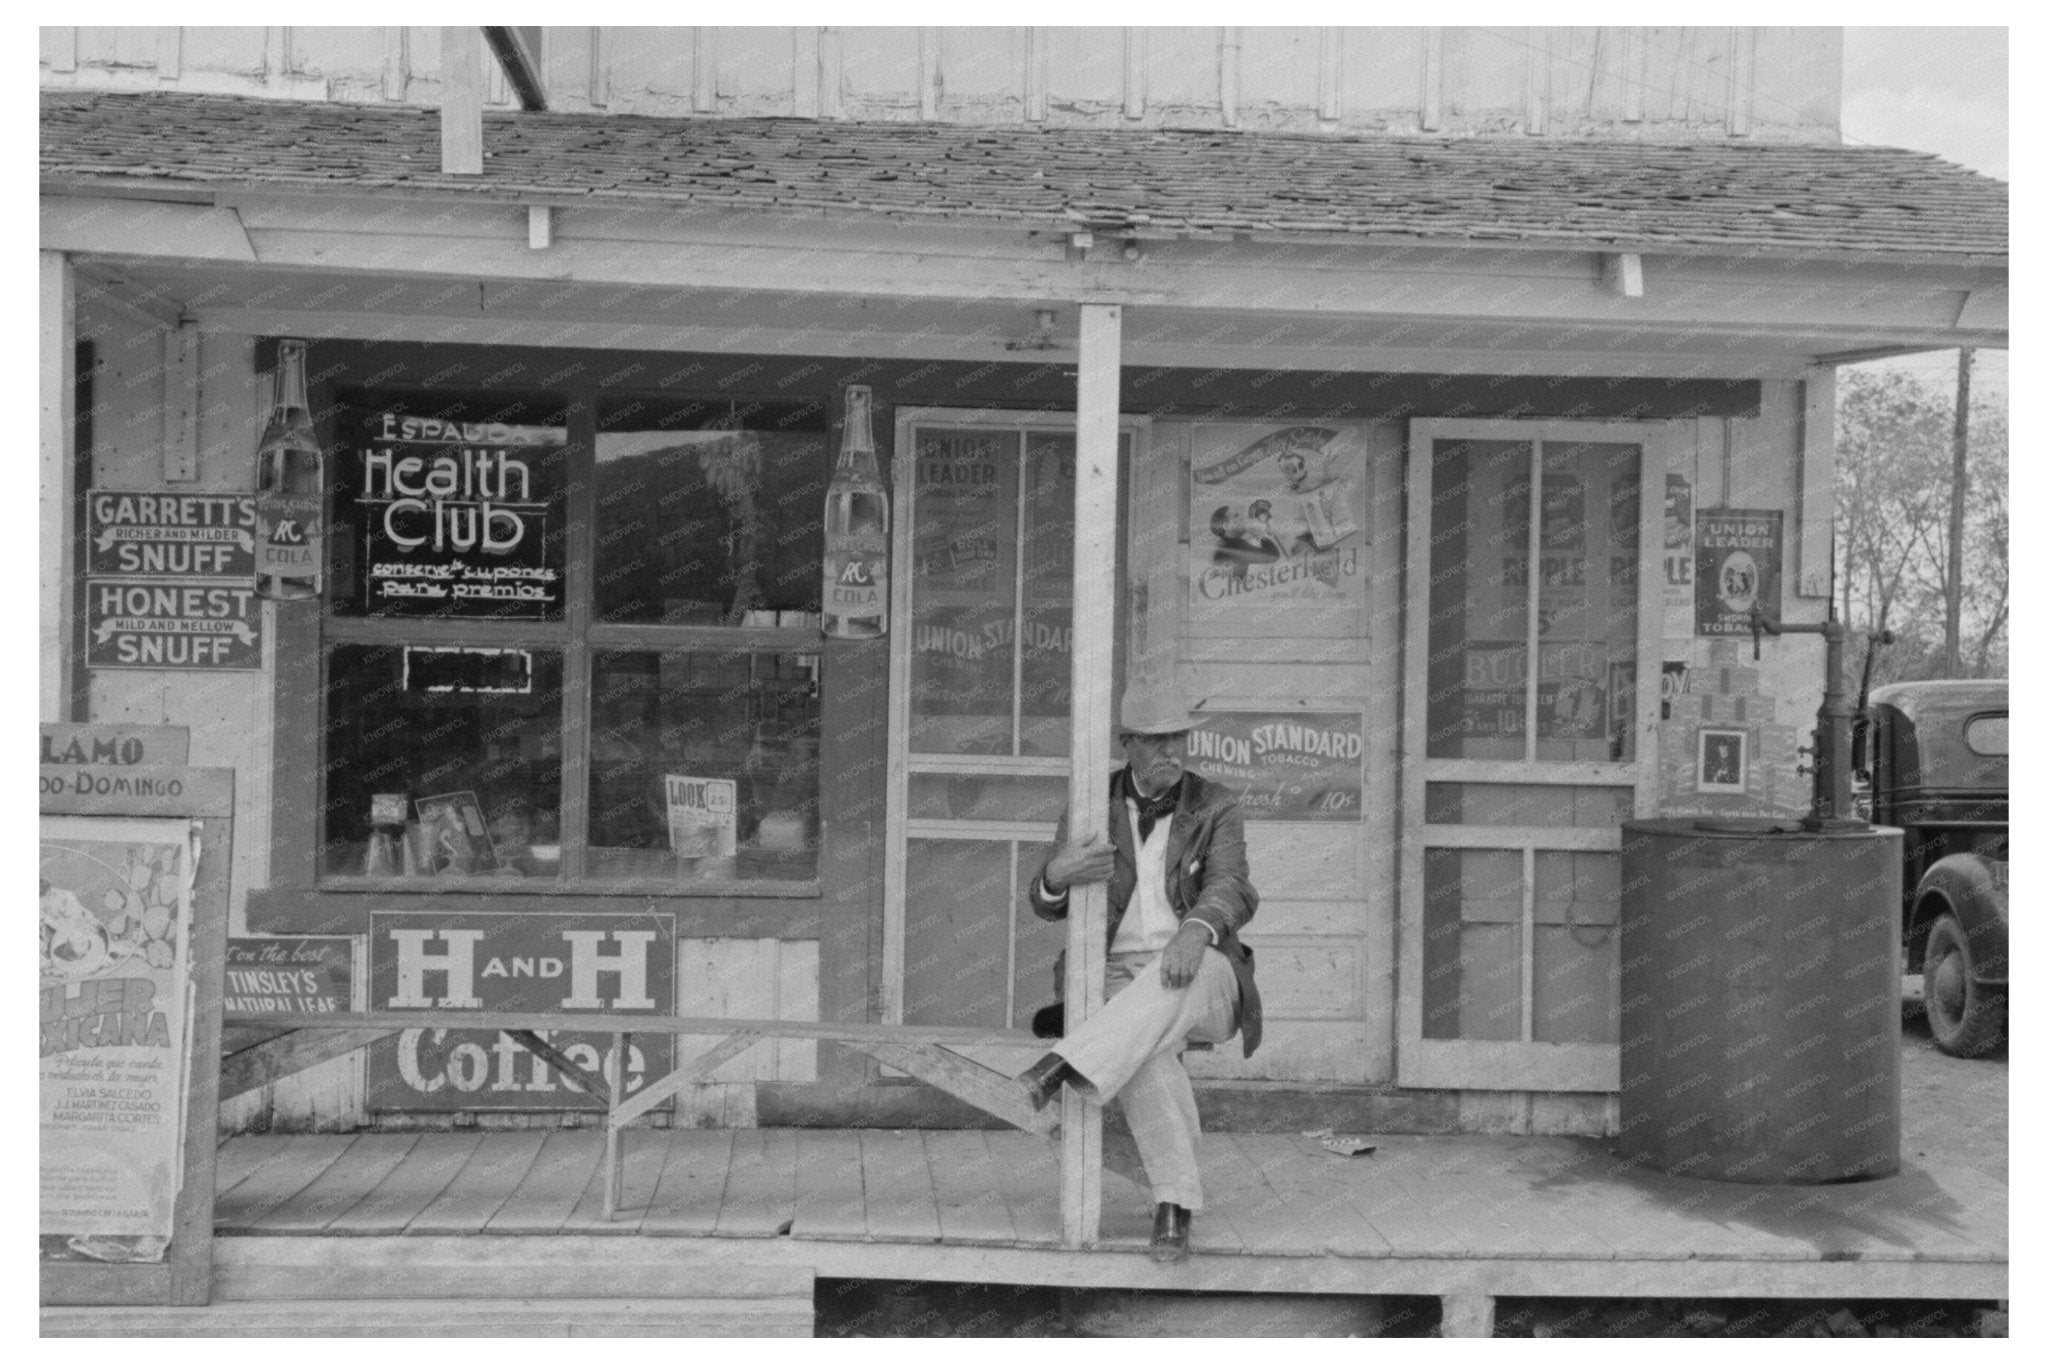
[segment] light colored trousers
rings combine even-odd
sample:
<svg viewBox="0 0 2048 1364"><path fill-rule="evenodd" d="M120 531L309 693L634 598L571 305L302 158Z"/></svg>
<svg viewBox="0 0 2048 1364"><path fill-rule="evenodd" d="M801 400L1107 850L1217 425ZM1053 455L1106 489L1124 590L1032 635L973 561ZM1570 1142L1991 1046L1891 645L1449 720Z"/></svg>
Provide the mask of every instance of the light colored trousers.
<svg viewBox="0 0 2048 1364"><path fill-rule="evenodd" d="M1052 1049L1091 1085L1100 1101L1120 1100L1155 1202L1171 1202L1195 1212L1202 1208L1202 1189L1196 1156L1200 1128L1194 1096L1181 1056L1189 1042L1222 1043L1236 1031L1240 989L1230 961L1212 947L1205 950L1196 979L1183 989L1167 989L1160 979L1156 952L1119 953L1108 956L1105 979L1106 1004ZM1105 1159L1111 1163L1110 1138L1105 1133Z"/></svg>

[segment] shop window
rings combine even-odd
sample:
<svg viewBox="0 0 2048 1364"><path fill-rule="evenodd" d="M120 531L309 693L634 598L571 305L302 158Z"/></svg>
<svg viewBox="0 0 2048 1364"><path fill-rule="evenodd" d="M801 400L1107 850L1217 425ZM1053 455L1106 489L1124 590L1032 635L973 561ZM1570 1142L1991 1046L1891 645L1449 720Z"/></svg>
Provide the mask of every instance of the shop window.
<svg viewBox="0 0 2048 1364"><path fill-rule="evenodd" d="M679 893L816 888L820 662L815 635L828 429L822 407L569 396L477 399L399 392L343 392L327 411L333 512L326 614L322 630L319 876L374 888L507 889L541 880L589 889Z"/></svg>

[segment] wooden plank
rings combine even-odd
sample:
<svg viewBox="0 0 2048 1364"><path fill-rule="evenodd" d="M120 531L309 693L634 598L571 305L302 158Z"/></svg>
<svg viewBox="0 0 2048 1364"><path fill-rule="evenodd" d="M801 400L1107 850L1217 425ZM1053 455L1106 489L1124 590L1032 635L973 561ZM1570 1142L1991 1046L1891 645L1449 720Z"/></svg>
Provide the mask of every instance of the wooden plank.
<svg viewBox="0 0 2048 1364"><path fill-rule="evenodd" d="M669 1131L670 1151L640 1228L643 1235L709 1236L716 1227L732 1157L734 1132L682 1129Z"/></svg>
<svg viewBox="0 0 2048 1364"><path fill-rule="evenodd" d="M152 817L198 817L233 818L233 768L131 768L119 766L51 764L39 767L40 812L49 815L65 814Z"/></svg>
<svg viewBox="0 0 2048 1364"><path fill-rule="evenodd" d="M197 323L187 318L163 335L162 476L165 482L190 482L199 478L199 344Z"/></svg>
<svg viewBox="0 0 2048 1364"><path fill-rule="evenodd" d="M1060 1244L1060 1170L1057 1145L1052 1141L1022 1133L992 1132L983 1134L990 1150L997 1155L997 1184L1003 1196L1019 1245L1050 1247Z"/></svg>
<svg viewBox="0 0 2048 1364"><path fill-rule="evenodd" d="M319 1232L373 1191L417 1143L419 1134L360 1133L343 1154L325 1168L315 1180L253 1222L248 1229L255 1234L310 1234Z"/></svg>
<svg viewBox="0 0 2048 1364"><path fill-rule="evenodd" d="M691 1084L697 1083L727 1061L747 1050L763 1037L758 1029L744 1029L724 1039L711 1049L678 1065L672 1072L649 1083L638 1093L622 1101L607 1119L615 1127L628 1124Z"/></svg>
<svg viewBox="0 0 2048 1364"><path fill-rule="evenodd" d="M556 1233L596 1178L603 1137L598 1129L557 1130L547 1134L539 1153L516 1189L482 1229L490 1235L543 1235Z"/></svg>
<svg viewBox="0 0 2048 1364"><path fill-rule="evenodd" d="M998 1176L998 1158L980 1131L928 1131L923 1134L927 1163L933 1185L941 1241L969 1245L1016 1245L1017 1235Z"/></svg>
<svg viewBox="0 0 2048 1364"><path fill-rule="evenodd" d="M1075 430L1076 454L1070 674L1071 724L1068 829L1074 837L1106 834L1109 809L1102 773L1110 764L1116 575L1101 568L1115 563L1122 333L1121 306L1085 303L1080 310ZM1078 1248L1096 1240L1100 1223L1101 1110L1070 1086L1061 1097L1062 1231L1064 1244ZM1071 1028L1102 1007L1105 978L1107 887L1099 884L1076 887L1070 899L1064 996Z"/></svg>
<svg viewBox="0 0 2048 1364"><path fill-rule="evenodd" d="M605 1079L584 1069L530 1029L506 1029L507 1035L536 1056L573 1088L591 1096L610 1108L611 1090Z"/></svg>
<svg viewBox="0 0 2048 1364"><path fill-rule="evenodd" d="M111 766L186 766L189 762L190 727L68 723L45 723L40 726L40 760L44 765L95 762Z"/></svg>
<svg viewBox="0 0 2048 1364"><path fill-rule="evenodd" d="M1343 1195L1356 1170L1343 1162L1354 1159L1329 1153L1305 1138L1287 1135L1234 1134L1233 1144L1258 1151L1258 1170L1274 1190L1293 1204L1317 1207L1329 1239L1319 1247L1327 1253L1385 1255L1392 1248L1356 1205Z"/></svg>
<svg viewBox="0 0 2048 1364"><path fill-rule="evenodd" d="M486 1134L447 1188L423 1209L404 1230L406 1236L479 1234L515 1191L540 1154L546 1134L537 1130Z"/></svg>
<svg viewBox="0 0 2048 1364"><path fill-rule="evenodd" d="M302 1027L226 1056L221 1063L220 1097L224 1101L344 1055L401 1030L389 1028L356 1028L333 1030Z"/></svg>
<svg viewBox="0 0 2048 1364"><path fill-rule="evenodd" d="M440 84L441 173L476 175L483 171L484 46L481 31L477 26L441 26Z"/></svg>
<svg viewBox="0 0 2048 1364"><path fill-rule="evenodd" d="M231 1188L272 1162L284 1158L294 1149L299 1138L281 1134L258 1134L234 1137L221 1144L216 1156L215 1177L217 1195Z"/></svg>
<svg viewBox="0 0 2048 1364"><path fill-rule="evenodd" d="M869 1239L926 1242L935 1242L940 1238L937 1209L921 1136L917 1131L862 1131L860 1135Z"/></svg>
<svg viewBox="0 0 2048 1364"><path fill-rule="evenodd" d="M800 1038L841 1041L867 1040L909 1045L1032 1047L1038 1043L1027 1030L937 1025L902 1025L819 1020L651 1015L463 1012L459 1021L463 1028L506 1031L568 1028L593 1032L728 1036L737 1030L756 1031L765 1037ZM302 1031L378 1028L388 1033L411 1028L448 1027L451 1014L435 1010L381 1010L293 1016L292 1027ZM278 1014L225 1013L227 1023L277 1026Z"/></svg>
<svg viewBox="0 0 2048 1364"><path fill-rule="evenodd" d="M421 1133L409 1151L368 1194L329 1223L326 1232L333 1235L397 1236L446 1190L468 1162L485 1137L481 1132Z"/></svg>
<svg viewBox="0 0 2048 1364"><path fill-rule="evenodd" d="M616 1213L607 1215L604 1177L593 1182L563 1224L562 1234L630 1235L636 1233L659 1181L670 1149L667 1133L642 1127L615 1132L620 1141L620 1180L615 1201Z"/></svg>
<svg viewBox="0 0 2048 1364"><path fill-rule="evenodd" d="M795 1215L797 1146L794 1129L756 1129L734 1133L731 1161L714 1233L719 1236L754 1237L787 1234Z"/></svg>
<svg viewBox="0 0 2048 1364"><path fill-rule="evenodd" d="M813 1296L805 1292L770 1298L675 1297L595 1298L584 1301L482 1301L469 1297L382 1302L368 1301L303 1301L286 1304L249 1302L180 1309L143 1308L43 1309L41 1331L47 1336L197 1337L810 1337L814 1322Z"/></svg>
<svg viewBox="0 0 2048 1364"><path fill-rule="evenodd" d="M791 1236L807 1239L862 1240L866 1235L864 1183L859 1133L845 1130L800 1129L797 1133L796 1201Z"/></svg>
<svg viewBox="0 0 2048 1364"><path fill-rule="evenodd" d="M1049 1132L1055 1120L1051 1110L1033 1110L1018 1080L942 1047L896 1044L858 1039L848 1045L1025 1131Z"/></svg>
<svg viewBox="0 0 2048 1364"><path fill-rule="evenodd" d="M1205 1132L1199 1146L1199 1159L1205 1187L1205 1211L1194 1218L1194 1247L1234 1245L1240 1254L1274 1254L1272 1247L1282 1243L1287 1219L1286 1204L1225 1132Z"/></svg>
<svg viewBox="0 0 2048 1364"><path fill-rule="evenodd" d="M322 1134L292 1138L292 1146L287 1155L264 1165L216 1199L214 1217L217 1229L224 1231L247 1231L255 1222L315 1181L332 1164L339 1159L356 1138L350 1135Z"/></svg>
<svg viewBox="0 0 2048 1364"><path fill-rule="evenodd" d="M1239 1228L1255 1254L1324 1254L1344 1243L1345 1219L1333 1209L1326 1194L1320 1195L1300 1190L1284 1177L1279 1178L1268 1168L1276 1163L1276 1153L1263 1142L1248 1139L1252 1134L1218 1133L1219 1142L1234 1145L1242 1158L1257 1172L1278 1202L1260 1204L1266 1216L1237 1218Z"/></svg>

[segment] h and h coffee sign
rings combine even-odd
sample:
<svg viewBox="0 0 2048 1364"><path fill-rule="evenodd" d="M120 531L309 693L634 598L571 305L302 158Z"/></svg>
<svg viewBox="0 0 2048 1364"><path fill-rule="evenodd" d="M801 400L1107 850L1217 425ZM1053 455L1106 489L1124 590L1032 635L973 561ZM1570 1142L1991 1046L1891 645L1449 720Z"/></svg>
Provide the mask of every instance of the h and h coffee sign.
<svg viewBox="0 0 2048 1364"><path fill-rule="evenodd" d="M371 1047L368 1102L373 1109L414 1111L598 1109L598 1101L571 1087L528 1050L500 1032L461 1027L462 1012L522 1012L668 1015L674 1007L676 942L673 916L652 914L372 913L369 999L371 1009L447 1011L448 1027L414 1028ZM673 1068L674 1045L671 1034L635 1034L625 1060L625 1092L630 1095ZM618 1034L561 1029L541 1036L588 1071L602 1072Z"/></svg>

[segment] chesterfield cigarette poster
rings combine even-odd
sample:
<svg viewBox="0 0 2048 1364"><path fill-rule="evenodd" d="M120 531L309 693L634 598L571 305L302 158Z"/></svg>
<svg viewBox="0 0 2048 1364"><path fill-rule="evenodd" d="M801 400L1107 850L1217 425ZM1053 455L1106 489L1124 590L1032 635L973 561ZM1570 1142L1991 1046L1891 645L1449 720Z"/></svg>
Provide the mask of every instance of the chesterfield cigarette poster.
<svg viewBox="0 0 2048 1364"><path fill-rule="evenodd" d="M186 820L52 817L41 820L39 897L40 1091L40 1231L48 1254L114 1261L162 1261L170 1238L182 1164L184 1076L188 1062L192 825Z"/></svg>
<svg viewBox="0 0 2048 1364"><path fill-rule="evenodd" d="M1365 453L1364 432L1349 425L1196 425L1192 438L1188 537L1191 549L1190 613L1194 620L1251 622L1275 605L1360 605L1364 599L1360 489Z"/></svg>

